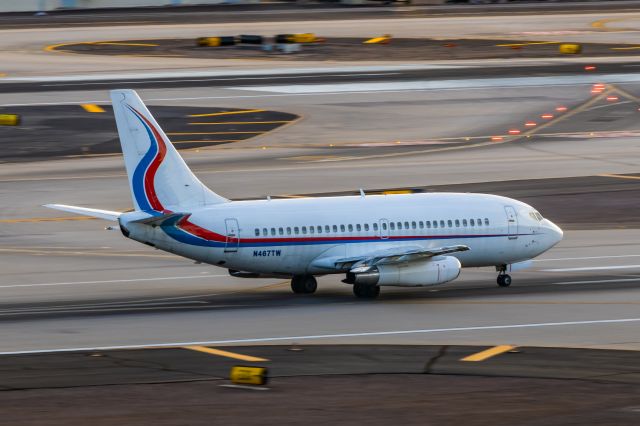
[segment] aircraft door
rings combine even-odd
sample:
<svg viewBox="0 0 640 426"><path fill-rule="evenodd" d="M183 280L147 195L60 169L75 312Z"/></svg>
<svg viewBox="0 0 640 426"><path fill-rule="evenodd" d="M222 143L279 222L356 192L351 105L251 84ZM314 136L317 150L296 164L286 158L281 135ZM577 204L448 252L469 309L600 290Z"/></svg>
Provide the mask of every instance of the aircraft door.
<svg viewBox="0 0 640 426"><path fill-rule="evenodd" d="M379 231L380 239L388 239L389 237L389 221L386 219L380 219L379 224Z"/></svg>
<svg viewBox="0 0 640 426"><path fill-rule="evenodd" d="M225 218L226 234L226 239L225 252L237 252L239 245L240 239L238 221L234 218Z"/></svg>
<svg viewBox="0 0 640 426"><path fill-rule="evenodd" d="M516 212L514 208L510 206L505 206L505 210L507 218L507 231L509 239L518 239L518 221Z"/></svg>

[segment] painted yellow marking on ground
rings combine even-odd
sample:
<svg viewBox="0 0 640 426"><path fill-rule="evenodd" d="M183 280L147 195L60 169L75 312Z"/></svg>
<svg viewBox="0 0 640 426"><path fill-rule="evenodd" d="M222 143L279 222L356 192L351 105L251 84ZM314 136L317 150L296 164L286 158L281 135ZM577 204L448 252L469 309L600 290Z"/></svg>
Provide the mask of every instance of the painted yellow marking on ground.
<svg viewBox="0 0 640 426"><path fill-rule="evenodd" d="M101 45L109 45L130 46L138 46L151 47L155 47L159 46L158 44L148 43L141 43L119 42L112 42L107 41L103 42L96 42L88 43L86 44Z"/></svg>
<svg viewBox="0 0 640 426"><path fill-rule="evenodd" d="M81 107L86 111L90 113L104 113L105 111L103 108L95 104L81 104Z"/></svg>
<svg viewBox="0 0 640 426"><path fill-rule="evenodd" d="M604 31L614 32L619 31L631 31L636 29L630 28L609 28L607 24L615 22L620 22L633 19L638 19L638 16L626 16L628 17L614 18L608 18L597 20L591 23L590 26L599 30Z"/></svg>
<svg viewBox="0 0 640 426"><path fill-rule="evenodd" d="M386 190L382 192L382 194L387 195L408 194L410 194L414 192L411 190Z"/></svg>
<svg viewBox="0 0 640 426"><path fill-rule="evenodd" d="M500 345L474 354L463 358L459 361L472 362L479 362L512 350L516 348L516 346L506 345Z"/></svg>
<svg viewBox="0 0 640 426"><path fill-rule="evenodd" d="M640 180L640 176L619 175L617 174L601 174L597 176L616 178L623 179Z"/></svg>
<svg viewBox="0 0 640 426"><path fill-rule="evenodd" d="M609 85L609 87L619 94L625 97L638 103L640 103L640 98L639 98L623 89L622 89L617 86L613 85Z"/></svg>
<svg viewBox="0 0 640 426"><path fill-rule="evenodd" d="M93 217L81 216L71 216L69 217L52 217L48 218L44 217L34 218L28 218L6 219L0 219L0 223L25 223L48 222L68 221L89 220L93 220L97 219Z"/></svg>
<svg viewBox="0 0 640 426"><path fill-rule="evenodd" d="M176 141L172 141L173 144L196 143L222 143L237 142L245 140L243 139L238 140L236 139L233 139L229 140L194 140Z"/></svg>
<svg viewBox="0 0 640 426"><path fill-rule="evenodd" d="M214 113L194 114L188 115L188 117L205 117L220 116L225 115L242 114L258 112L263 112L266 110L258 109L253 109L249 110L227 111Z"/></svg>
<svg viewBox="0 0 640 426"><path fill-rule="evenodd" d="M231 131L229 132L174 132L168 133L166 134L170 136L187 135L212 135L235 134L260 134L265 132L263 131Z"/></svg>
<svg viewBox="0 0 640 426"><path fill-rule="evenodd" d="M498 44L495 46L500 47L516 47L534 45L541 45L556 44L560 44L560 42L550 41L547 41L543 42L530 42L520 43L502 44Z"/></svg>
<svg viewBox="0 0 640 426"><path fill-rule="evenodd" d="M386 43L390 41L392 37L389 35L384 35L384 36L372 38L367 40L363 41L363 44L375 44Z"/></svg>
<svg viewBox="0 0 640 426"><path fill-rule="evenodd" d="M182 348L194 351L201 352L213 355L236 359L249 362L260 362L269 361L268 359L245 355L233 352L216 349L204 346L186 346Z"/></svg>
<svg viewBox="0 0 640 426"><path fill-rule="evenodd" d="M250 122L252 121L246 122L191 122L187 124L191 125L240 125L263 124L278 124L289 123L289 120L282 120L280 121L256 121Z"/></svg>
<svg viewBox="0 0 640 426"><path fill-rule="evenodd" d="M8 76L7 75L7 73L0 73L0 78Z"/></svg>
<svg viewBox="0 0 640 426"><path fill-rule="evenodd" d="M636 50L640 49L640 46L630 46L628 47L614 47L610 49L612 50Z"/></svg>

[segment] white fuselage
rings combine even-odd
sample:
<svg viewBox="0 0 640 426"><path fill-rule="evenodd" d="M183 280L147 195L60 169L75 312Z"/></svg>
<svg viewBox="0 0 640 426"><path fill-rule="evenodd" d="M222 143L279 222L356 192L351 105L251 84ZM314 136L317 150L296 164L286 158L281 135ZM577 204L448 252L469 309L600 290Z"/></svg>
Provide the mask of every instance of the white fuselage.
<svg viewBox="0 0 640 426"><path fill-rule="evenodd" d="M562 237L562 231L553 223L543 218L531 206L513 199L494 195L458 193L435 193L431 194L380 195L274 200L240 201L212 205L191 211L188 219L173 226L152 227L130 222L145 215L140 212L125 213L119 221L130 238L182 256L233 270L272 276L340 273L347 272L333 266L327 259L356 256L391 247L418 246L426 249L457 244L468 246L470 250L453 254L464 267L501 266L532 259L555 245Z"/></svg>

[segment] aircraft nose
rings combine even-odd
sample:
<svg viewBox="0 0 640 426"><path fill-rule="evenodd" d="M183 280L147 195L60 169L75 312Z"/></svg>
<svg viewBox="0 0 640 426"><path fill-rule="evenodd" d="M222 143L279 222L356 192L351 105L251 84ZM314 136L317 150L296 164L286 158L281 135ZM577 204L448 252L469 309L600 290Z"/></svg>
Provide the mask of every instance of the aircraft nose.
<svg viewBox="0 0 640 426"><path fill-rule="evenodd" d="M554 246L562 240L564 235L562 229L552 222L545 219L546 223L545 224L545 232L549 235L550 241L550 247Z"/></svg>

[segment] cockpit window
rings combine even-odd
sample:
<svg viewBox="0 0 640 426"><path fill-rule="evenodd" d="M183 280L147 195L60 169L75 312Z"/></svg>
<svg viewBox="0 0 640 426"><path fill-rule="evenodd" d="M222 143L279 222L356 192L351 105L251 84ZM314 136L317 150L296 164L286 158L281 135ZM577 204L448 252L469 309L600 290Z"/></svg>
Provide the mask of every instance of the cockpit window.
<svg viewBox="0 0 640 426"><path fill-rule="evenodd" d="M529 214L532 218L538 221L542 221L543 219L543 217L539 212L535 211L531 211Z"/></svg>

